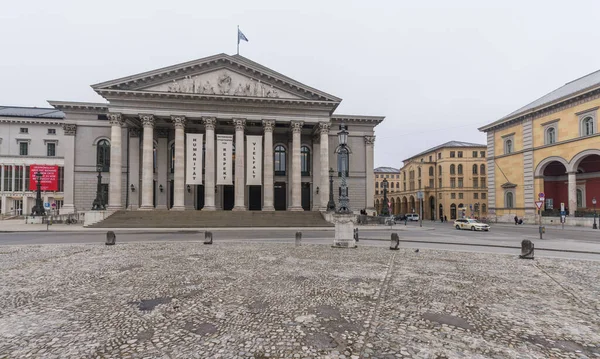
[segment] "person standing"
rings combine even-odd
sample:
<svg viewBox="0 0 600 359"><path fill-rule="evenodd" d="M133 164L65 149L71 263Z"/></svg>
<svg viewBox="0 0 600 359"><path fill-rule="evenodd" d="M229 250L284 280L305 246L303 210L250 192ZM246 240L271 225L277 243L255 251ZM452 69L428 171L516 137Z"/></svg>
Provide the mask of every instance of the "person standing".
<svg viewBox="0 0 600 359"><path fill-rule="evenodd" d="M514 219L515 223L515 225L517 225L519 220L518 218L519 217L515 215Z"/></svg>

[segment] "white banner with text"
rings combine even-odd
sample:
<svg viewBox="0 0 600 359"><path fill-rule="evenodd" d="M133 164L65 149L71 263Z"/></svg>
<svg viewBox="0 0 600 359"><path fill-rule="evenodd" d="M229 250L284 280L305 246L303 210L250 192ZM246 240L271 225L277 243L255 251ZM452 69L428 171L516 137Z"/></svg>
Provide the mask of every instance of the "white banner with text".
<svg viewBox="0 0 600 359"><path fill-rule="evenodd" d="M203 181L202 180L203 144L203 134L188 133L186 136L186 184L191 185L202 185Z"/></svg>
<svg viewBox="0 0 600 359"><path fill-rule="evenodd" d="M232 176L232 161L233 135L222 135L216 134L217 142L217 150L216 157L217 167L216 172L217 180L216 185L233 185Z"/></svg>
<svg viewBox="0 0 600 359"><path fill-rule="evenodd" d="M262 136L246 135L247 152L246 169L247 170L246 177L246 185L262 185Z"/></svg>

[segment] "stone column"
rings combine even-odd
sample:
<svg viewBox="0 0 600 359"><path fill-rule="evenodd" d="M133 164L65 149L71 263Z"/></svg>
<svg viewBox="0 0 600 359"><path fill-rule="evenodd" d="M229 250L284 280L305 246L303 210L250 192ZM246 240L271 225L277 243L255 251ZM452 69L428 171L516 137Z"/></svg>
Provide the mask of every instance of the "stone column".
<svg viewBox="0 0 600 359"><path fill-rule="evenodd" d="M320 211L326 211L329 198L329 136L330 124L326 122L319 123L320 139L320 174L321 178L320 189Z"/></svg>
<svg viewBox="0 0 600 359"><path fill-rule="evenodd" d="M157 204L156 209L167 209L168 176L169 170L168 154L169 156L168 140L169 130L161 129L157 129L158 140L157 149L157 160L158 164L157 175ZM161 184L163 191L160 190Z"/></svg>
<svg viewBox="0 0 600 359"><path fill-rule="evenodd" d="M215 132L216 118L212 117L202 118L205 126L205 168L204 191L205 197L203 210L208 211L212 211L216 210L215 203L215 185L216 181L215 174Z"/></svg>
<svg viewBox="0 0 600 359"><path fill-rule="evenodd" d="M185 188L185 154L184 150L185 140L184 130L186 122L186 118L183 116L173 116L171 117L175 130L175 150L174 181L173 204L172 210L185 210L185 204L184 199L186 189Z"/></svg>
<svg viewBox="0 0 600 359"><path fill-rule="evenodd" d="M577 201L576 172L568 172L568 202L569 214L572 218L573 217L575 216L575 212L577 209Z"/></svg>
<svg viewBox="0 0 600 359"><path fill-rule="evenodd" d="M75 212L74 199L74 177L75 155L76 154L75 147L75 140L77 125L75 124L63 124L64 140L64 161L63 174L64 186L63 195L64 197L63 202L63 206L60 211L61 214L69 214Z"/></svg>
<svg viewBox="0 0 600 359"><path fill-rule="evenodd" d="M142 175L141 196L141 205L140 210L153 210L153 174L154 154L153 148L154 128L155 120L153 115L141 114L139 115L143 128L142 166Z"/></svg>
<svg viewBox="0 0 600 359"><path fill-rule="evenodd" d="M263 165L264 169L263 180L263 204L262 211L274 211L274 169L273 138L273 133L275 125L275 120L263 120L264 134L264 156Z"/></svg>
<svg viewBox="0 0 600 359"><path fill-rule="evenodd" d="M246 210L245 205L245 169L244 132L246 120L244 119L234 119L233 122L235 126L235 180L234 211L242 211Z"/></svg>
<svg viewBox="0 0 600 359"><path fill-rule="evenodd" d="M367 213L371 213L375 211L374 205L375 185L374 177L373 173L374 167L374 148L375 136L364 136L365 146L365 158L366 166L365 170L366 178L366 207Z"/></svg>
<svg viewBox="0 0 600 359"><path fill-rule="evenodd" d="M124 122L120 113L110 113L108 116L111 127L110 167L109 198L108 210L119 210L123 209L122 200L122 126Z"/></svg>
<svg viewBox="0 0 600 359"><path fill-rule="evenodd" d="M301 134L303 123L302 121L291 121L292 139L292 149L291 172L292 176L291 185L291 205L289 208L290 211L303 211L301 203L301 160L300 156L301 144Z"/></svg>

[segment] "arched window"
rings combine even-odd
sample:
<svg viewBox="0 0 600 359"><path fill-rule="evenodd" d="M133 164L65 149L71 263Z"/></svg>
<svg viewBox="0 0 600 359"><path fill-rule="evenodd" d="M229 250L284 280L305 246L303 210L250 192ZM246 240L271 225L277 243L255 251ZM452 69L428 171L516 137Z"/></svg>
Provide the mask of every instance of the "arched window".
<svg viewBox="0 0 600 359"><path fill-rule="evenodd" d="M462 164L459 164L458 167L458 175L462 175L463 173L463 168Z"/></svg>
<svg viewBox="0 0 600 359"><path fill-rule="evenodd" d="M418 171L418 177L421 177L421 169L419 166Z"/></svg>
<svg viewBox="0 0 600 359"><path fill-rule="evenodd" d="M485 166L486 165L482 164L480 166L480 173L481 175L485 175L486 174L485 171Z"/></svg>
<svg viewBox="0 0 600 359"><path fill-rule="evenodd" d="M505 208L514 208L514 200L513 193L511 192L506 192L505 197Z"/></svg>
<svg viewBox="0 0 600 359"><path fill-rule="evenodd" d="M556 129L553 127L549 127L546 131L546 144L554 144L556 141Z"/></svg>
<svg viewBox="0 0 600 359"><path fill-rule="evenodd" d="M438 176L441 176L442 174L442 167L440 164L438 167Z"/></svg>
<svg viewBox="0 0 600 359"><path fill-rule="evenodd" d="M582 120L581 127L581 132L583 136L586 136L594 134L594 127L593 118L591 117L587 117Z"/></svg>
<svg viewBox="0 0 600 359"><path fill-rule="evenodd" d="M431 166L429 168L429 176L433 176L434 174L434 168L435 167Z"/></svg>
<svg viewBox="0 0 600 359"><path fill-rule="evenodd" d="M174 173L175 159L175 143L172 143L170 147L170 172L173 173Z"/></svg>
<svg viewBox="0 0 600 359"><path fill-rule="evenodd" d="M472 174L477 175L478 173L478 167L475 163L472 168Z"/></svg>
<svg viewBox="0 0 600 359"><path fill-rule="evenodd" d="M277 145L275 148L274 155L275 156L274 161L274 167L275 175L278 176L285 176L286 174L286 151L285 147L281 145Z"/></svg>
<svg viewBox="0 0 600 359"><path fill-rule="evenodd" d="M97 167L102 165L102 172L108 172L110 168L110 144L108 140L104 139L97 142Z"/></svg>
<svg viewBox="0 0 600 359"><path fill-rule="evenodd" d="M308 146L302 146L301 149L301 175L304 176L310 176L310 164L311 166L310 157L310 150Z"/></svg>
<svg viewBox="0 0 600 359"><path fill-rule="evenodd" d="M455 174L455 166L456 165L452 164L450 166L450 174L453 175Z"/></svg>
<svg viewBox="0 0 600 359"><path fill-rule="evenodd" d="M512 140L508 139L505 142L505 154L509 154L513 152L513 144Z"/></svg>

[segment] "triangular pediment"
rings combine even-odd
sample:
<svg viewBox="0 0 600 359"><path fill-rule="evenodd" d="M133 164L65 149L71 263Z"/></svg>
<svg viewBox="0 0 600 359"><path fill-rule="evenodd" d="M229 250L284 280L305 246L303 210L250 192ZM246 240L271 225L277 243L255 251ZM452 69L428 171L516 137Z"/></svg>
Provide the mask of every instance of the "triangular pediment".
<svg viewBox="0 0 600 359"><path fill-rule="evenodd" d="M239 55L232 55L220 54L209 57L156 70L93 85L92 88L101 94L106 91L115 91L196 94L206 96L260 97L265 98L320 101L339 103L341 99L305 85Z"/></svg>

